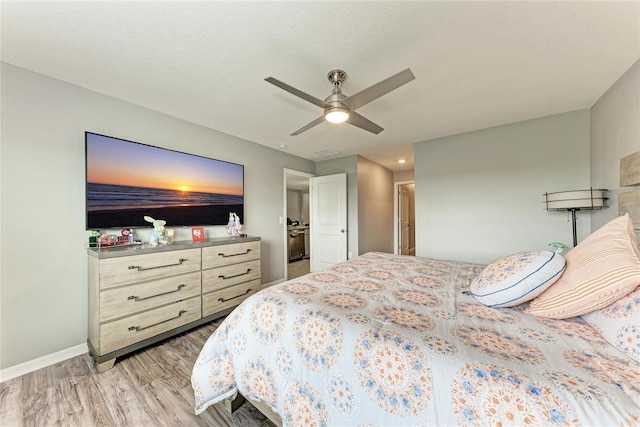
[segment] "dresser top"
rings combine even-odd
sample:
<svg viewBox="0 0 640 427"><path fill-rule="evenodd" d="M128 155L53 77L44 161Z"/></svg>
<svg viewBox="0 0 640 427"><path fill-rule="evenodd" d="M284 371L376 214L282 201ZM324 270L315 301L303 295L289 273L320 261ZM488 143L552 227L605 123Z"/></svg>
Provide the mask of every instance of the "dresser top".
<svg viewBox="0 0 640 427"><path fill-rule="evenodd" d="M98 258L112 258L143 254L174 251L176 250L200 248L206 247L248 242L256 241L260 241L260 237L246 236L248 237L223 237L206 239L202 242L193 242L189 240L181 241L176 241L171 244L160 244L156 245L144 244L125 245L123 246L91 247L87 248L88 255Z"/></svg>

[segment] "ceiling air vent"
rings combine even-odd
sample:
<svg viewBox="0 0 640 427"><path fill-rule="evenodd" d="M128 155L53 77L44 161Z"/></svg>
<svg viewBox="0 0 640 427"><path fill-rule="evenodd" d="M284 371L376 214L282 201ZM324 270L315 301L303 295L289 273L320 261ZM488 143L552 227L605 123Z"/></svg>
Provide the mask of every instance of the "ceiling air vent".
<svg viewBox="0 0 640 427"><path fill-rule="evenodd" d="M326 149L314 152L314 154L316 154L320 155L324 157L332 157L337 155L342 154L342 153L334 149L328 148L330 149Z"/></svg>

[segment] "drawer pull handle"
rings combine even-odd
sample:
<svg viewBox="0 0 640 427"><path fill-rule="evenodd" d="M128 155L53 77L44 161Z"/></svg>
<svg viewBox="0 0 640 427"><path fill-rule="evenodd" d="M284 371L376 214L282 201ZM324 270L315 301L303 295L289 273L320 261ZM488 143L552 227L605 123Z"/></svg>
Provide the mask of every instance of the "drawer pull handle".
<svg viewBox="0 0 640 427"><path fill-rule="evenodd" d="M137 269L139 271L151 270L154 269L168 267L180 265L188 259L184 258L180 258L177 263L163 265L151 267L136 266L134 265L128 267L129 270Z"/></svg>
<svg viewBox="0 0 640 427"><path fill-rule="evenodd" d="M137 302L157 297L177 292L179 291L187 285L183 284L180 284L177 288L176 290L169 291L150 296L146 297L130 296L126 299L130 300L134 300L136 302Z"/></svg>
<svg viewBox="0 0 640 427"><path fill-rule="evenodd" d="M158 325L174 320L180 318L183 314L187 312L187 310L180 310L177 316L173 317L174 318L167 319L151 325L143 327L135 326L129 327L128 330L130 331L134 331L138 332Z"/></svg>
<svg viewBox="0 0 640 427"><path fill-rule="evenodd" d="M251 269L247 269L247 271L246 272L230 276L220 275L218 277L219 279L223 279L224 280L233 278L238 277L249 274L251 271Z"/></svg>
<svg viewBox="0 0 640 427"><path fill-rule="evenodd" d="M218 298L218 302L224 302L232 300L246 295L252 291L252 290L250 287L245 293L228 298L221 298L223 297Z"/></svg>
<svg viewBox="0 0 640 427"><path fill-rule="evenodd" d="M248 254L251 250L252 249L248 249L244 252L227 255L223 253L218 253L218 256L220 256L224 258L228 257L239 256Z"/></svg>

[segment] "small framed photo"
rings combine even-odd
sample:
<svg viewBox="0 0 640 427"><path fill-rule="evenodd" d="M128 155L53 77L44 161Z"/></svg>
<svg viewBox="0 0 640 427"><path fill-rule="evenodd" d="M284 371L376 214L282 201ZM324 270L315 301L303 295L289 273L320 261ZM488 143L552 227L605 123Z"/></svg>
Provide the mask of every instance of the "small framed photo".
<svg viewBox="0 0 640 427"><path fill-rule="evenodd" d="M193 227L191 231L192 241L195 242L203 242L204 240L204 228L202 227Z"/></svg>

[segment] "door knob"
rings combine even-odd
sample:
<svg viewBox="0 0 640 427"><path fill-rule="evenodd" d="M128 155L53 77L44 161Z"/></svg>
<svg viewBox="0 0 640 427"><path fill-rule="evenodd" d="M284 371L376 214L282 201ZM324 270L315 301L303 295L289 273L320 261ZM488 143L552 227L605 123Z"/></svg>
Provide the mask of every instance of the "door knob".
<svg viewBox="0 0 640 427"><path fill-rule="evenodd" d="M345 233L345 229L341 229L340 231L341 233Z"/></svg>

